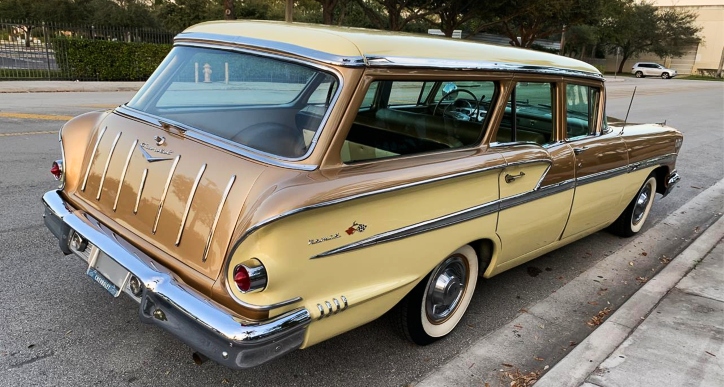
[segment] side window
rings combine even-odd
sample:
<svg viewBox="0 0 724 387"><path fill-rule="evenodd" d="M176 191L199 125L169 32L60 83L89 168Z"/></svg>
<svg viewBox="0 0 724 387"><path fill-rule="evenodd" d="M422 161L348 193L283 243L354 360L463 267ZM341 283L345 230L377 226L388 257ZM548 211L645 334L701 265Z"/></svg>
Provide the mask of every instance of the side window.
<svg viewBox="0 0 724 387"><path fill-rule="evenodd" d="M595 133L597 113L599 108L600 92L598 88L573 84L566 85L566 130L568 139L589 135Z"/></svg>
<svg viewBox="0 0 724 387"><path fill-rule="evenodd" d="M319 84L309 98L307 103L311 105L320 105L329 106L331 99L335 94L338 86L338 82L330 75L325 75L323 80Z"/></svg>
<svg viewBox="0 0 724 387"><path fill-rule="evenodd" d="M385 80L371 83L341 150L341 159L345 163L442 151L472 146L478 143L482 137L494 91L498 89L494 81L437 81L433 80L417 81L393 81ZM377 100L373 104L371 95ZM486 99L479 98L486 93ZM444 87L448 92L441 92Z"/></svg>
<svg viewBox="0 0 724 387"><path fill-rule="evenodd" d="M536 82L518 82L509 99L501 124L498 129L495 141L500 143L513 142L533 142L541 145L555 141L553 106L554 85L550 83Z"/></svg>
<svg viewBox="0 0 724 387"><path fill-rule="evenodd" d="M362 103L359 110L367 110L371 109L375 101L375 97L377 92L378 86L378 82L374 82L376 83L371 84L366 93Z"/></svg>
<svg viewBox="0 0 724 387"><path fill-rule="evenodd" d="M389 98L388 102L389 106L413 106L417 105L420 98L421 92L424 88L425 82L398 81L392 83L390 90Z"/></svg>

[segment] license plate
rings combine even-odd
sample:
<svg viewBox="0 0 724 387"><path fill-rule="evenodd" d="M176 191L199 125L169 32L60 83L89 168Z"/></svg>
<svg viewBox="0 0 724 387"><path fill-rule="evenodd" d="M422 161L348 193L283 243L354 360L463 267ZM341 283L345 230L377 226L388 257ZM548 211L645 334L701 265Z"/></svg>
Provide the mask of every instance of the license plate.
<svg viewBox="0 0 724 387"><path fill-rule="evenodd" d="M129 277L130 273L123 267L101 251L99 251L95 259L91 259L91 263L87 270L86 274L115 297L119 296Z"/></svg>

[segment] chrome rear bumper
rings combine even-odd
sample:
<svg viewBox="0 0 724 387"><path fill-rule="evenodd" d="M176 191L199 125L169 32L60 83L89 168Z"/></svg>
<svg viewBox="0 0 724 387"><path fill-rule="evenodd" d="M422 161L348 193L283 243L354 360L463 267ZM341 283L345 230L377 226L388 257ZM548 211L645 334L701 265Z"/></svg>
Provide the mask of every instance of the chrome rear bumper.
<svg viewBox="0 0 724 387"><path fill-rule="evenodd" d="M58 191L50 191L43 196L45 224L60 241L61 249L66 253L75 253L84 259L88 258L68 247L68 236L75 231L132 274L140 279L145 288L139 298L131 297L140 302L139 315L141 321L158 325L172 334L203 355L229 368L243 369L262 364L301 347L307 326L312 320L307 308L299 308L265 321L253 321L237 315L225 307L215 302L187 285L173 273L136 248L95 219L82 211L74 209L65 202Z"/></svg>

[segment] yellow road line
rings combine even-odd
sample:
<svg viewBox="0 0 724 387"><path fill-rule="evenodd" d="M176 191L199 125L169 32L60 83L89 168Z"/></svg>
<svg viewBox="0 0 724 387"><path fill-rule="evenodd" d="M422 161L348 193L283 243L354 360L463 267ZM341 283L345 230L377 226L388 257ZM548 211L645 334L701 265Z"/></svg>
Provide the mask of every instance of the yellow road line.
<svg viewBox="0 0 724 387"><path fill-rule="evenodd" d="M18 132L4 133L0 133L0 137L13 136L31 135L44 134L56 134L59 132L56 130L54 131L44 131L24 132Z"/></svg>
<svg viewBox="0 0 724 387"><path fill-rule="evenodd" d="M40 114L22 113L4 112L0 112L0 117L8 118L29 119L44 120L67 121L73 118L73 116L59 115Z"/></svg>

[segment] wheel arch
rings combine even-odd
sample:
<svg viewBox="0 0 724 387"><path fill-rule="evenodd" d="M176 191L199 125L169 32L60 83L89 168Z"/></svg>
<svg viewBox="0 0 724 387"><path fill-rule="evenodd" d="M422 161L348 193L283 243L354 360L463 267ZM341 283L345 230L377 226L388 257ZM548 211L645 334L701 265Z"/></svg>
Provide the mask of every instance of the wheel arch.
<svg viewBox="0 0 724 387"><path fill-rule="evenodd" d="M655 175L657 186L656 192L663 195L665 194L667 186L667 179L670 173L670 167L663 165L665 166L658 166L653 172L654 176Z"/></svg>
<svg viewBox="0 0 724 387"><path fill-rule="evenodd" d="M484 238L475 240L467 244L473 248L477 255L479 265L478 266L479 271L478 275L482 277L488 268L496 251L497 246L493 240L489 238Z"/></svg>

